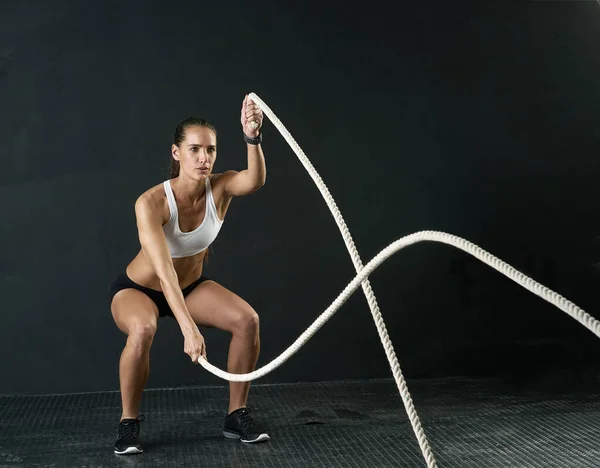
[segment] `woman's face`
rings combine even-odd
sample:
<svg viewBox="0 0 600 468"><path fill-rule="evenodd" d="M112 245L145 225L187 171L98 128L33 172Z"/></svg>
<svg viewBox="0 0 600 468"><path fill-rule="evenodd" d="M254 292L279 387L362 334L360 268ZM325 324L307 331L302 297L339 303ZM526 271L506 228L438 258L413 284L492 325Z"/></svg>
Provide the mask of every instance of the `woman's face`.
<svg viewBox="0 0 600 468"><path fill-rule="evenodd" d="M185 131L185 140L178 145L172 145L172 155L180 164L180 172L182 171L190 178L200 181L208 177L212 170L216 159L216 135L210 128L196 125L188 127Z"/></svg>

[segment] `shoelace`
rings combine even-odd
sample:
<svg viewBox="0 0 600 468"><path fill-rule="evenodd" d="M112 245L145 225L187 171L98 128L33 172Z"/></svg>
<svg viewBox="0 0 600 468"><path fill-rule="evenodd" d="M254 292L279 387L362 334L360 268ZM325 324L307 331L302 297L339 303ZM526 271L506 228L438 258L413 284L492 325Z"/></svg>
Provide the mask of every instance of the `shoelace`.
<svg viewBox="0 0 600 468"><path fill-rule="evenodd" d="M244 433L249 434L255 432L261 431L260 427L253 419L250 415L250 410L246 409L246 410L242 411L240 415L240 420L242 427Z"/></svg>
<svg viewBox="0 0 600 468"><path fill-rule="evenodd" d="M134 440L139 437L140 429L140 422L145 419L145 415L140 415L135 419L131 419L122 421L120 425L120 440Z"/></svg>

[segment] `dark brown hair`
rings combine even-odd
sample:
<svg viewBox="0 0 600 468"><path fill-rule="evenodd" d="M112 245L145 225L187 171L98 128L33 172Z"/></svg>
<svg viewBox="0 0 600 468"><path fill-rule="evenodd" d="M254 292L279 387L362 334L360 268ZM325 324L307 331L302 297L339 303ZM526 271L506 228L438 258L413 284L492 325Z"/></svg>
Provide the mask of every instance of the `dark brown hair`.
<svg viewBox="0 0 600 468"><path fill-rule="evenodd" d="M202 126L211 129L216 135L217 133L216 128L209 122L205 119L200 117L188 117L177 126L174 135L173 145L174 144L178 146L185 140L185 133L188 127L195 126ZM180 169L180 163L171 156L171 161L169 178L174 178L178 177Z"/></svg>

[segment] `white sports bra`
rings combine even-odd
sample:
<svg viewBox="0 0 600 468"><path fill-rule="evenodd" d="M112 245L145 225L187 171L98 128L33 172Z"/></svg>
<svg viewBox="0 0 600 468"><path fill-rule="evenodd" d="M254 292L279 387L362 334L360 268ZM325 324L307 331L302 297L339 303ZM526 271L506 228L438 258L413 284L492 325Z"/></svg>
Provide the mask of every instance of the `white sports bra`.
<svg viewBox="0 0 600 468"><path fill-rule="evenodd" d="M163 183L168 202L170 213L170 219L163 227L167 242L172 258L180 258L192 256L206 249L216 238L221 228L223 221L218 218L217 210L212 194L210 181L207 176L205 185L206 191L205 199L206 203L204 220L197 228L189 232L182 232L179 227L178 212L177 206L169 179Z"/></svg>

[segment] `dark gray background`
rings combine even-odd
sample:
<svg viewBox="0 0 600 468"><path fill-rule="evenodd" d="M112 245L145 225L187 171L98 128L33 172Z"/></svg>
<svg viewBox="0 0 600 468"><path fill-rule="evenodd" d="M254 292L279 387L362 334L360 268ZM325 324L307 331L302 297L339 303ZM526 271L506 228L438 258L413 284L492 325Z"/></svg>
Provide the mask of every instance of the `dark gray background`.
<svg viewBox="0 0 600 468"><path fill-rule="evenodd" d="M139 193L166 179L175 124L189 115L207 116L219 130L217 171L245 168L245 147L238 122L243 94L256 91L283 121L321 174L342 211L365 263L392 241L418 230L435 229L465 237L596 315L600 282L598 236L600 120L600 7L595 1L509 2L368 2L357 8L311 1L295 7L278 2L74 2L0 2L0 281L0 393L99 391L118 389L118 359L125 341L109 315L108 287L139 249L132 206ZM525 373L551 367L594 368L599 345L594 336L562 312L461 251L439 244L418 244L394 256L370 277L405 375L412 377L439 375ZM277 130L266 121L263 145L267 161L267 183L257 194L234 201L205 273L248 300L261 315L262 366L283 351L333 300L355 274L335 224L316 188ZM358 291L295 357L260 382L386 377L391 374L363 295ZM150 387L224 383L188 361L176 323L163 318L152 351ZM206 334L210 361L224 369L229 336L211 329Z"/></svg>

